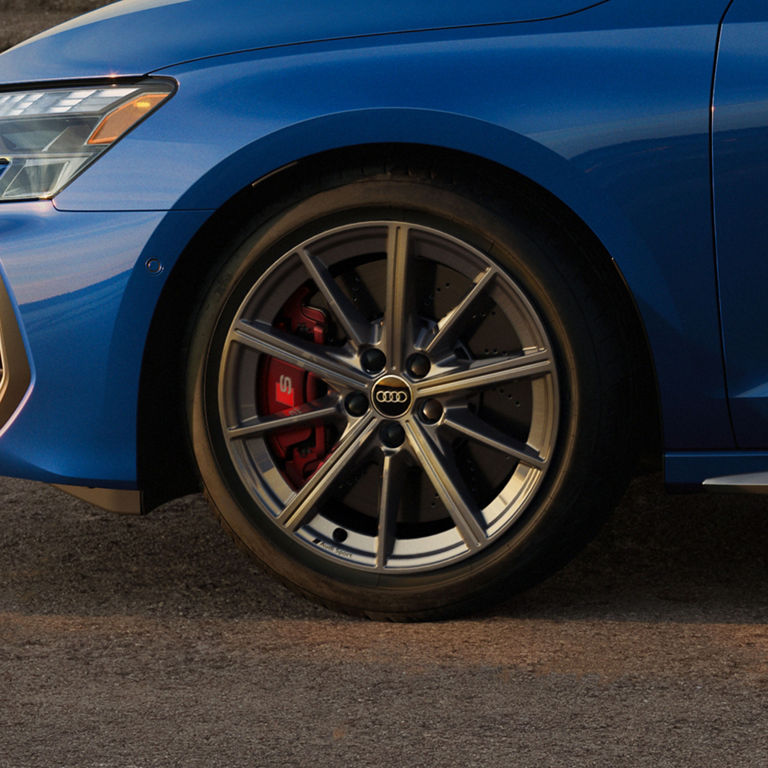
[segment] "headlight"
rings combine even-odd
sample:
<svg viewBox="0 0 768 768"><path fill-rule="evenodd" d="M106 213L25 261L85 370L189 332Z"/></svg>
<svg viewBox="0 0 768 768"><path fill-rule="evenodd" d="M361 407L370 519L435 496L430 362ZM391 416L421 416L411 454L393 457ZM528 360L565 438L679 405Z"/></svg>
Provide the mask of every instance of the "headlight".
<svg viewBox="0 0 768 768"><path fill-rule="evenodd" d="M171 95L173 87L168 81L154 80L131 84L109 84L0 92L0 201L42 198L53 196L123 135Z"/></svg>

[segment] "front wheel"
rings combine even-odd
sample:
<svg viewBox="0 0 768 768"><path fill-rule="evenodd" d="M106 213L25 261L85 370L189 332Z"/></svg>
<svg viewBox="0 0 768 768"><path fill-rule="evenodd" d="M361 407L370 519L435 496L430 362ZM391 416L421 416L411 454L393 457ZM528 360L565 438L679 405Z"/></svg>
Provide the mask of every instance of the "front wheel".
<svg viewBox="0 0 768 768"><path fill-rule="evenodd" d="M620 339L606 330L603 307L595 306L588 277L577 272L579 254L562 239L531 225L520 209L480 202L464 188L412 174L324 181L302 199L288 200L252 223L250 236L225 259L210 287L194 333L190 370L190 419L194 449L205 490L227 529L269 570L298 591L340 609L373 617L427 618L469 609L476 601L531 582L563 561L591 531L612 499L596 480L626 472L626 452L604 441L618 430L607 422L621 411Z"/></svg>

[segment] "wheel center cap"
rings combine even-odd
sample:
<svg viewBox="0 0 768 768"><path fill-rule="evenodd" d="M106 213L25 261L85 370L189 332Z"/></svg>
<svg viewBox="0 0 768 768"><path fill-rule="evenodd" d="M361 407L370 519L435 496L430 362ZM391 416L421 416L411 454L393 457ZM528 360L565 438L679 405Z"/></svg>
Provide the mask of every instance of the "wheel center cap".
<svg viewBox="0 0 768 768"><path fill-rule="evenodd" d="M377 380L373 387L371 399L374 407L381 415L391 418L398 418L403 416L410 410L413 400L411 389L407 382L399 376L387 375Z"/></svg>

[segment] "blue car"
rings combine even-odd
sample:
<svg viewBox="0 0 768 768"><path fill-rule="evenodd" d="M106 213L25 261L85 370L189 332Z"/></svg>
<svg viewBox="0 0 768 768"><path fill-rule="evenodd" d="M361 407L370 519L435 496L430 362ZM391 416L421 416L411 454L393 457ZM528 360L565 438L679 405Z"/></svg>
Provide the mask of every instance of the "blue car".
<svg viewBox="0 0 768 768"><path fill-rule="evenodd" d="M342 0L290 0L270 5L249 0L123 0L44 33L0 55L0 474L48 482L107 509L138 513L202 488L224 527L262 566L298 592L343 611L377 618L414 619L451 615L526 586L558 568L588 540L620 496L639 458L663 460L666 483L683 489L768 490L768 263L764 243L768 201L768 8L763 0L519 0L361 3Z"/></svg>

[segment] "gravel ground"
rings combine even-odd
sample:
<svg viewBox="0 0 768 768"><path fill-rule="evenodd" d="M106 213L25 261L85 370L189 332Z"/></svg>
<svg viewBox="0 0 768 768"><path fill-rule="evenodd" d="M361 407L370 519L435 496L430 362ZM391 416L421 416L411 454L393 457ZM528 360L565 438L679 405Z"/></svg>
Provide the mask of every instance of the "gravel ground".
<svg viewBox="0 0 768 768"><path fill-rule="evenodd" d="M768 603L768 519L763 501L664 496L657 476L638 479L597 541L576 561L545 584L488 613L461 621L415 625L384 625L338 616L293 596L259 572L229 544L198 496L172 502L146 518L122 518L102 512L44 486L12 479L0 482L0 764L9 768L164 766L336 766L347 760L367 765L460 766L765 766L768 762Z"/></svg>
<svg viewBox="0 0 768 768"><path fill-rule="evenodd" d="M585 553L550 581L488 613L461 621L414 625L385 625L341 617L291 595L255 569L221 532L199 496L177 500L145 518L124 518L102 512L43 485L0 479L0 768L102 768L385 765L447 768L473 766L768 766L768 517L763 499L664 496L658 475L636 479L614 517ZM98 3L0 1L0 43L7 44Z"/></svg>
<svg viewBox="0 0 768 768"><path fill-rule="evenodd" d="M89 11L106 4L105 2L91 2L83 0L0 0L0 51L41 31L82 13Z"/></svg>

